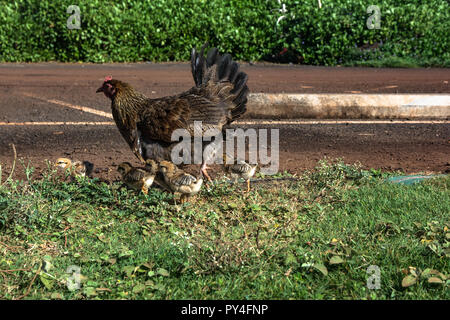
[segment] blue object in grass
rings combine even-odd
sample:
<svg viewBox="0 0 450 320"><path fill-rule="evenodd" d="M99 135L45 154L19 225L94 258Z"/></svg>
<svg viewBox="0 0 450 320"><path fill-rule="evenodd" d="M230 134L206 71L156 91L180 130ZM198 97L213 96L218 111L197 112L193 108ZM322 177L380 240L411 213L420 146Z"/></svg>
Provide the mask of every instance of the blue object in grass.
<svg viewBox="0 0 450 320"><path fill-rule="evenodd" d="M411 185L417 183L418 183L427 179L443 176L445 175L410 175L408 176L400 176L392 177L387 179L388 182L397 183L407 185Z"/></svg>

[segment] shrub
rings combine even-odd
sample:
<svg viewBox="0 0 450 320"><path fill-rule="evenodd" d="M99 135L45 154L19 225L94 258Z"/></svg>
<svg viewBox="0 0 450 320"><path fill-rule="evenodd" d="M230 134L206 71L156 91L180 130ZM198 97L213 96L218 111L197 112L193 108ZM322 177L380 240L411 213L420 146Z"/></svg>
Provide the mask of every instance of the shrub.
<svg viewBox="0 0 450 320"><path fill-rule="evenodd" d="M0 61L76 61L99 62L150 61L179 61L189 59L190 50L208 40L210 45L231 53L238 60L263 60L322 65L334 65L356 60L377 59L387 56L411 58L434 65L450 61L450 6L448 2L439 0L407 0L399 2L394 0L379 0L377 4L381 12L381 29L369 29L365 23L371 14L367 13L368 1L356 0L323 0L321 9L316 1L284 0L286 12L280 12L280 4L275 0L153 0L149 1L125 0L113 2L98 0L77 0L81 16L81 29L67 29L67 21L70 15L66 10L74 1L26 0L0 1Z"/></svg>

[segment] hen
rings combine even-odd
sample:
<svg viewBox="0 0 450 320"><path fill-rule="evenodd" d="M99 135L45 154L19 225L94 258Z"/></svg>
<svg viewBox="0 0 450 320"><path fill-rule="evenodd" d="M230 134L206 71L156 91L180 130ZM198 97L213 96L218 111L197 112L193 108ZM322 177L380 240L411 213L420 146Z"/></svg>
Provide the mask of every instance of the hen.
<svg viewBox="0 0 450 320"><path fill-rule="evenodd" d="M247 85L247 74L239 70L239 65L233 61L229 54L221 55L216 48L211 48L205 58L204 54L205 44L198 53L194 47L191 54L191 69L195 84L190 90L173 96L151 99L134 89L128 84L119 80L106 77L102 86L96 92L102 92L111 100L112 115L120 132L136 156L143 162L147 159L153 159L159 162L163 160L171 160L171 151L178 141L171 141L172 133L177 129L186 129L194 139L194 121L202 121L202 137L206 137L205 131L209 129L217 129L223 133L226 126L242 115L246 110L247 96L249 92ZM201 172L210 180L207 170L206 162L208 159L202 158ZM211 139L213 141L203 143L203 149L215 140Z"/></svg>

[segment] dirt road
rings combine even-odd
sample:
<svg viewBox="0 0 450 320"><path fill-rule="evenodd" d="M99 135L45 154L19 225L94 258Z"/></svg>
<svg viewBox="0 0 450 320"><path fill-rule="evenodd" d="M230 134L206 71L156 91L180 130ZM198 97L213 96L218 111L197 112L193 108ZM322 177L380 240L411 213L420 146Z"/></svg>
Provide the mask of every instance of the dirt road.
<svg viewBox="0 0 450 320"><path fill-rule="evenodd" d="M117 177L114 166L121 161L131 161L137 164L136 160L114 126L106 124L79 125L80 122L111 122L105 115L110 113L110 104L103 95L94 93L107 75L127 81L150 97L156 97L180 92L191 87L193 83L188 64L125 64L121 65L63 64L0 64L0 163L9 170L12 160L11 142L15 144L19 158L29 161L39 171L45 167L44 159L52 160L62 155L93 162L97 170L94 175L109 179ZM446 123L435 124L425 123L372 123L354 124L345 122L337 124L251 124L252 128L280 128L280 169L295 172L314 167L319 159L342 157L349 163L359 161L367 168L399 169L408 172L428 171L433 172L448 172L450 168L450 125ZM249 74L249 86L252 92L283 93L450 93L450 71L446 69L381 69L359 68L331 68L302 66L250 65L242 64L243 70ZM23 125L24 122L46 122L50 125ZM55 125L55 122L78 122L74 125ZM19 166L16 177L23 177L23 170ZM245 128L250 127L238 124L237 126Z"/></svg>

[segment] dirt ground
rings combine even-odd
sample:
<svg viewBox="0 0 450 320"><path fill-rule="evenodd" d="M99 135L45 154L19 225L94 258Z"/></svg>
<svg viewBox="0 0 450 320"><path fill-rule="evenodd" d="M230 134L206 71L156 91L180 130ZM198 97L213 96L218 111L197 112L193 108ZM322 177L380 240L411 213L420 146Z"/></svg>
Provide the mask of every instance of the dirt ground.
<svg viewBox="0 0 450 320"><path fill-rule="evenodd" d="M178 93L191 87L193 83L188 64L65 64L50 63L46 64L0 64L0 125L0 162L7 171L11 168L13 155L10 143L14 143L17 149L17 156L40 171L45 167L45 159L54 160L58 157L65 156L94 163L96 176L110 180L118 177L115 166L123 160L139 164L113 125L50 125L40 126L20 125L21 122L93 121L100 122L112 121L99 114L93 114L65 106L64 103L110 113L110 103L103 95L94 93L107 74L128 82L150 97L156 97ZM280 129L280 169L294 173L313 168L322 157L334 158L341 157L348 163L361 162L364 167L391 170L401 170L409 173L422 172L450 172L450 124L446 123L433 124L425 123L371 123L355 124L350 122L338 124L255 124L252 128ZM284 93L450 93L450 71L446 69L403 69L333 68L302 66L285 66L262 64L253 65L243 64L242 69L249 74L249 86L252 92ZM24 178L22 165L18 162L15 177ZM15 121L18 125L4 125ZM250 126L235 124L245 129Z"/></svg>

